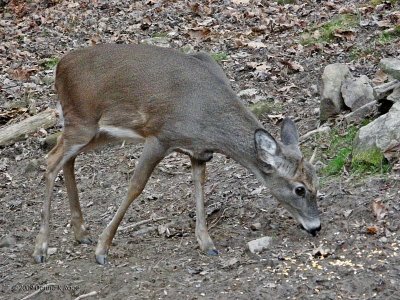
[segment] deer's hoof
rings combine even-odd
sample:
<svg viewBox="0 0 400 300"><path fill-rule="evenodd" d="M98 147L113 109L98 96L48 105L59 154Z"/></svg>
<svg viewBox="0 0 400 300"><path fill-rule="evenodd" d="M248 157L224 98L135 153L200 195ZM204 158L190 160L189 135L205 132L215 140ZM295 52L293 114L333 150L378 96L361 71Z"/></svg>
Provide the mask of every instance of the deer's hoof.
<svg viewBox="0 0 400 300"><path fill-rule="evenodd" d="M214 249L208 249L210 250L206 250L208 251L206 252L208 256L218 256L219 254L218 250Z"/></svg>
<svg viewBox="0 0 400 300"><path fill-rule="evenodd" d="M33 256L36 263L44 263L46 260L46 256L44 255L35 255Z"/></svg>
<svg viewBox="0 0 400 300"><path fill-rule="evenodd" d="M107 262L107 256L105 255L96 255L96 262L101 265L105 265Z"/></svg>

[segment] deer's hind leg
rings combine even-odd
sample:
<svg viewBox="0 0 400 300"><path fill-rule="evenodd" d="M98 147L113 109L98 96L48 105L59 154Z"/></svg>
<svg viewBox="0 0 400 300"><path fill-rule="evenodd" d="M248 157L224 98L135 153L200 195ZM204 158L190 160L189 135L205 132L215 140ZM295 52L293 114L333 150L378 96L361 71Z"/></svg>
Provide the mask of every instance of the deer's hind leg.
<svg viewBox="0 0 400 300"><path fill-rule="evenodd" d="M44 200L41 212L41 223L39 232L37 236L33 256L36 262L40 263L45 261L47 256L49 233L49 223L51 202L55 179L62 168L66 165L67 175L66 181L70 183L76 189L75 181L71 178L71 171L73 175L73 160L91 141L96 134L96 130L90 130L86 129L79 132L73 132L67 128L66 128L60 137L55 147L49 152L47 159L47 167L45 175L46 187ZM79 203L78 197L72 199L72 202L80 204ZM74 139L71 137L79 137Z"/></svg>

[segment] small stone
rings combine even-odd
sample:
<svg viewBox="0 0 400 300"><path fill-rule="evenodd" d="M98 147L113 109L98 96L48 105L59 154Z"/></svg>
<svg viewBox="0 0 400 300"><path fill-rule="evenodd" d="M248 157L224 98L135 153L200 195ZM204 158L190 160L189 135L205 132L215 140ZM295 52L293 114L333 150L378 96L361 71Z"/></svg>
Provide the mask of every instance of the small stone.
<svg viewBox="0 0 400 300"><path fill-rule="evenodd" d="M257 223L250 224L252 225L250 226L251 230L256 231L260 229L261 229L261 223L257 222Z"/></svg>
<svg viewBox="0 0 400 300"><path fill-rule="evenodd" d="M0 248L2 248L11 247L15 245L16 241L14 237L10 236L7 236L3 238L0 241Z"/></svg>
<svg viewBox="0 0 400 300"><path fill-rule="evenodd" d="M46 137L43 143L45 149L48 150L52 149L56 144L57 142L58 137L61 135L61 132L56 132L58 133L51 134Z"/></svg>
<svg viewBox="0 0 400 300"><path fill-rule="evenodd" d="M383 243L387 243L388 242L388 238L384 237L382 237L378 240Z"/></svg>
<svg viewBox="0 0 400 300"><path fill-rule="evenodd" d="M272 238L267 236L265 237L264 237L248 242L248 247L251 253L258 253L265 249L266 249L270 246L272 239Z"/></svg>
<svg viewBox="0 0 400 300"><path fill-rule="evenodd" d="M33 159L29 161L25 168L25 173L29 173L39 170L40 163L39 162L37 159Z"/></svg>
<svg viewBox="0 0 400 300"><path fill-rule="evenodd" d="M57 248L55 247L53 248L48 248L47 253L49 255L55 254L57 252Z"/></svg>

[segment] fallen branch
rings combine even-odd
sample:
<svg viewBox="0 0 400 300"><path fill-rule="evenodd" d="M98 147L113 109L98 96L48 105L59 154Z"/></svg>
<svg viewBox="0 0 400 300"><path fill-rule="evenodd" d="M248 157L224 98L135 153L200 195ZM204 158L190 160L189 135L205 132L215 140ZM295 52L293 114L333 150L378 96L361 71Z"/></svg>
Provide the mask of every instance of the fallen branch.
<svg viewBox="0 0 400 300"><path fill-rule="evenodd" d="M330 131L332 129L328 126L322 126L314 130L310 131L299 138L300 142L301 143L302 143L312 136L318 133L325 133Z"/></svg>
<svg viewBox="0 0 400 300"><path fill-rule="evenodd" d="M360 107L354 111L344 116L344 120L345 119L347 123L356 122L356 123L361 121L361 120L365 119L365 117L371 114L375 111L377 110L377 105L378 105L377 101L372 101Z"/></svg>
<svg viewBox="0 0 400 300"><path fill-rule="evenodd" d="M79 296L76 298L75 299L75 300L79 300L93 296L96 296L97 294L97 292L96 291L92 291L92 292L85 294L83 294Z"/></svg>
<svg viewBox="0 0 400 300"><path fill-rule="evenodd" d="M161 217L159 218L152 218L145 220L140 221L138 222L124 227L118 228L118 231L125 231L132 228L137 227L141 225L146 224L151 222L155 222L166 219L165 217Z"/></svg>
<svg viewBox="0 0 400 300"><path fill-rule="evenodd" d="M373 88L374 90L374 95L376 100L380 100L385 98L389 95L391 91L398 87L400 87L400 81L398 80L393 80L393 81L377 86Z"/></svg>
<svg viewBox="0 0 400 300"><path fill-rule="evenodd" d="M31 298L41 293L45 290L47 289L47 287L53 286L57 285L54 283L50 283L48 284L47 284L39 288L39 289L32 293L28 295L21 299L22 300L26 300Z"/></svg>
<svg viewBox="0 0 400 300"><path fill-rule="evenodd" d="M3 128L0 131L0 146L10 145L16 142L25 138L25 136L35 132L41 128L45 128L44 129L52 127L57 123L56 111L53 109L48 109L38 114L33 116L32 116L16 124L13 124Z"/></svg>

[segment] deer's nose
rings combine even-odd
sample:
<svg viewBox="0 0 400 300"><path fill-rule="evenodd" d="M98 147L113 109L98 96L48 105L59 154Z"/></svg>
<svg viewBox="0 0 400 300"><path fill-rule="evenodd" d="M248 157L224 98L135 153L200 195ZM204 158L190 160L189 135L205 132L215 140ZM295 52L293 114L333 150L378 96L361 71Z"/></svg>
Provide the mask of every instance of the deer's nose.
<svg viewBox="0 0 400 300"><path fill-rule="evenodd" d="M317 232L319 232L321 229L321 225L318 226L318 227L311 229L307 230L312 236L316 236Z"/></svg>

